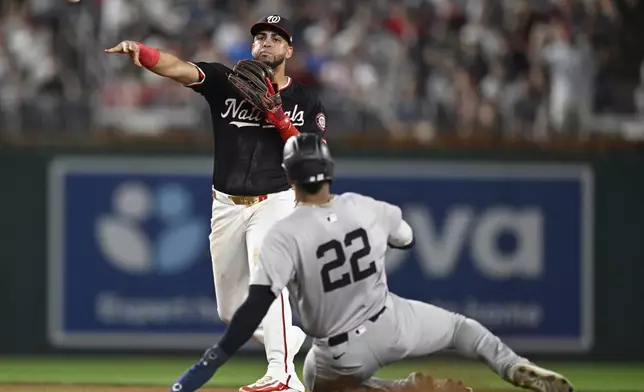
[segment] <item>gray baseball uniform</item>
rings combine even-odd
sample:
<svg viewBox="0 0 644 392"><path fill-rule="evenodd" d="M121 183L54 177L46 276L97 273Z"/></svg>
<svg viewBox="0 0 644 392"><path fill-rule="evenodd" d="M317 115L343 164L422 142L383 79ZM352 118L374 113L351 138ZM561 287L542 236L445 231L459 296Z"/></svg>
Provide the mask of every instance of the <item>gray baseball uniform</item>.
<svg viewBox="0 0 644 392"><path fill-rule="evenodd" d="M311 391L338 380L353 379L362 384L377 387L386 387L404 382L380 380L372 377L380 367L407 357L427 355L447 348L455 348L465 354L484 358L491 368L503 377L511 365L526 360L518 356L478 322L426 303L404 299L390 293L387 286L384 262L388 244L403 245L411 240L411 230L403 220L399 207L354 193L345 193L334 197L330 202L322 206L299 205L291 214L274 225L262 245L259 265L252 284L270 285L277 296L284 287L288 288L300 314L304 331L314 338L314 343L306 358L304 370L304 382Z"/></svg>

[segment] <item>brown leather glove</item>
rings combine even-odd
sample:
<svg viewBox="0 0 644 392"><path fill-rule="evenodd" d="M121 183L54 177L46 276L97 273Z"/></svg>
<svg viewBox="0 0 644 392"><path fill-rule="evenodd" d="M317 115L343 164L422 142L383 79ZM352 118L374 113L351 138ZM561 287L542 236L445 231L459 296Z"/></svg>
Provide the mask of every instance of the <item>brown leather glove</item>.
<svg viewBox="0 0 644 392"><path fill-rule="evenodd" d="M401 386L401 388L395 392L472 392L472 389L465 386L462 381L450 379L437 379L431 376L426 375L420 372L414 372L409 375L405 381L406 386Z"/></svg>
<svg viewBox="0 0 644 392"><path fill-rule="evenodd" d="M407 379L394 382L395 386L386 390L379 388L372 388L360 385L359 386L346 381L340 384L330 385L318 391L316 387L316 392L473 392L472 389L464 385L462 381L450 379L437 379L419 372L415 372L408 375Z"/></svg>
<svg viewBox="0 0 644 392"><path fill-rule="evenodd" d="M228 79L234 88L256 108L263 113L271 113L281 108L282 102L275 83L275 78L273 70L266 64L256 60L240 60L234 67L232 71L228 76Z"/></svg>

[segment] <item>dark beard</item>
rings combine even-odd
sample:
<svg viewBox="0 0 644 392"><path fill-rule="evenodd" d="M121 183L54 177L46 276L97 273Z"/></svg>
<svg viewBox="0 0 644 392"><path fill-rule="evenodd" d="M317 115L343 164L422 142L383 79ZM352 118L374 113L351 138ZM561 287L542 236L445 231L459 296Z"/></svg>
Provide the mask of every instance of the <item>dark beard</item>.
<svg viewBox="0 0 644 392"><path fill-rule="evenodd" d="M258 56L255 57L256 60L261 61L270 67L274 70L283 63L284 63L285 59L285 55L283 56L275 56L275 59L272 61L267 61L261 60L257 57L260 57Z"/></svg>

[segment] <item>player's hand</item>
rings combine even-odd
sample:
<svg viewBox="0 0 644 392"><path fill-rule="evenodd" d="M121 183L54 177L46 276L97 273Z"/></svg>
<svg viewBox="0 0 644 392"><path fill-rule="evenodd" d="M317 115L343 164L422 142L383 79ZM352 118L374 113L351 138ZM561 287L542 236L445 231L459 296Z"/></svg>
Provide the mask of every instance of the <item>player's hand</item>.
<svg viewBox="0 0 644 392"><path fill-rule="evenodd" d="M171 392L192 392L196 391L208 382L215 374L219 368L227 358L222 358L217 348L213 346L206 351L200 360L180 376L180 378L171 386Z"/></svg>
<svg viewBox="0 0 644 392"><path fill-rule="evenodd" d="M140 48L138 43L134 41L122 41L117 45L104 51L107 53L128 54L133 61L135 65L139 67L143 67L139 60L140 52Z"/></svg>

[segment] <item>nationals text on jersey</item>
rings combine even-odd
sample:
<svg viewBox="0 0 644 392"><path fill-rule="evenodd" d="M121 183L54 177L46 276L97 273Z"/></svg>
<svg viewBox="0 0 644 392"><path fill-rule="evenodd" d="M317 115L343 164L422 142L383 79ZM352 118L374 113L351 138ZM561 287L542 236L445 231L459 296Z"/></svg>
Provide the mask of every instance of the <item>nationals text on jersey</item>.
<svg viewBox="0 0 644 392"><path fill-rule="evenodd" d="M221 118L227 118L232 115L232 120L241 120L239 121L231 121L230 124L235 125L240 128L251 126L256 127L265 122L265 115L254 107L245 99L240 101L235 98L229 98L225 100L225 111L221 113ZM304 112L299 110L297 104L295 104L292 113L286 110L285 112L295 126L304 126ZM272 124L268 124L263 127L274 127Z"/></svg>

